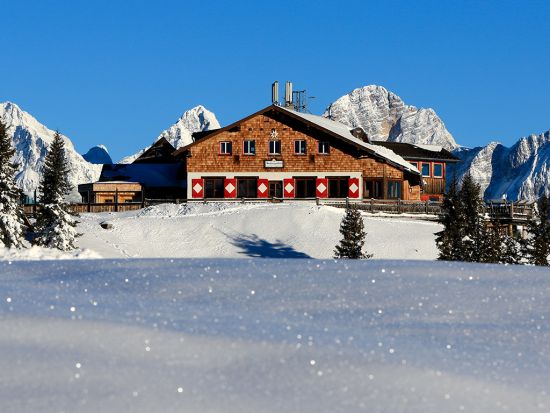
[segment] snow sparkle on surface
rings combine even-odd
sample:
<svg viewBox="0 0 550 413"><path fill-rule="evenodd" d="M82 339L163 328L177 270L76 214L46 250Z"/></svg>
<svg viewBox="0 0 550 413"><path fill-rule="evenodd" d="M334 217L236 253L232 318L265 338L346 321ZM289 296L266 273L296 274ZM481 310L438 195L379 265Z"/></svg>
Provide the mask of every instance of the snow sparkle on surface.
<svg viewBox="0 0 550 413"><path fill-rule="evenodd" d="M130 260L0 262L0 307L0 412L152 412L439 412L546 412L550 407L548 376L549 361L550 272L543 268L412 261L340 261L264 259Z"/></svg>

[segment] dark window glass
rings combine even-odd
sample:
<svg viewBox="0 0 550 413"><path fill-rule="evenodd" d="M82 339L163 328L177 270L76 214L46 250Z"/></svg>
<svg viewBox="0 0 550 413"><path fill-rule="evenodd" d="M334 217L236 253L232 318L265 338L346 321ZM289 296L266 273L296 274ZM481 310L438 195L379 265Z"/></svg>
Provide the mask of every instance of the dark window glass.
<svg viewBox="0 0 550 413"><path fill-rule="evenodd" d="M388 181L387 184L387 198L396 198L400 199L401 197L401 182L399 181Z"/></svg>
<svg viewBox="0 0 550 413"><path fill-rule="evenodd" d="M281 141L279 140L273 140L269 141L269 154L281 154Z"/></svg>
<svg viewBox="0 0 550 413"><path fill-rule="evenodd" d="M433 176L439 178L443 177L443 171L442 164L434 164L433 169Z"/></svg>
<svg viewBox="0 0 550 413"><path fill-rule="evenodd" d="M306 141L304 140L296 140L294 143L294 150L295 154L306 154Z"/></svg>
<svg viewBox="0 0 550 413"><path fill-rule="evenodd" d="M295 198L315 198L316 194L315 187L315 178L299 178L295 180Z"/></svg>
<svg viewBox="0 0 550 413"><path fill-rule="evenodd" d="M344 198L348 197L349 193L349 183L348 178L328 178L328 196L331 198Z"/></svg>
<svg viewBox="0 0 550 413"><path fill-rule="evenodd" d="M330 148L329 143L327 142L319 142L318 145L318 153L321 154L329 154Z"/></svg>
<svg viewBox="0 0 550 413"><path fill-rule="evenodd" d="M220 154L228 155L232 154L232 142L220 142Z"/></svg>
<svg viewBox="0 0 550 413"><path fill-rule="evenodd" d="M254 155L255 153L255 141L253 140L245 140L244 143L244 154L250 155Z"/></svg>
<svg viewBox="0 0 550 413"><path fill-rule="evenodd" d="M269 196L271 197L278 198L282 198L283 193L282 192L282 181L270 181L269 184Z"/></svg>
<svg viewBox="0 0 550 413"><path fill-rule="evenodd" d="M378 180L368 180L364 181L364 198L368 198L381 199L383 198L383 182Z"/></svg>
<svg viewBox="0 0 550 413"><path fill-rule="evenodd" d="M422 163L422 176L427 177L431 176L430 175L430 164L428 163Z"/></svg>
<svg viewBox="0 0 550 413"><path fill-rule="evenodd" d="M247 178L241 178L237 180L237 198L257 198L257 179L255 178L251 179Z"/></svg>
<svg viewBox="0 0 550 413"><path fill-rule="evenodd" d="M204 178L204 198L224 198L224 178Z"/></svg>

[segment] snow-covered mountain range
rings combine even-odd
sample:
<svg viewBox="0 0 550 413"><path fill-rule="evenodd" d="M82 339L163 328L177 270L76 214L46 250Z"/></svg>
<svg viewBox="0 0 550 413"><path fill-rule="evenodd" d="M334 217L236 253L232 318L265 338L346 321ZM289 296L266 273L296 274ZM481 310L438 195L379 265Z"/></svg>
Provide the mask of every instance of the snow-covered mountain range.
<svg viewBox="0 0 550 413"><path fill-rule="evenodd" d="M370 139L418 144L430 144L439 145L451 151L463 161L455 166L456 177L460 180L466 173L470 173L481 186L486 199L497 199L506 198L512 200L522 199L533 200L544 194L550 195L550 131L540 134L521 138L516 144L509 148L497 142L492 142L485 146L471 149L459 146L442 121L432 109L420 109L405 104L400 97L381 86L369 85L354 90L331 103L322 115L354 127L359 126L365 130ZM453 173L452 168L447 176L451 178Z"/></svg>
<svg viewBox="0 0 550 413"><path fill-rule="evenodd" d="M419 109L414 106L406 105L400 97L381 86L369 85L354 90L338 99L327 107L323 116L350 126L363 128L371 140L400 142L439 145L449 150L453 150L458 147L453 137L447 130L444 124L433 109Z"/></svg>
<svg viewBox="0 0 550 413"><path fill-rule="evenodd" d="M177 149L186 145L192 143L192 133L207 130L220 128L220 125L214 113L209 111L203 105L199 105L187 111L169 128L161 132L159 136L152 143L164 137ZM119 163L131 163L149 147L147 147L132 155L123 158Z"/></svg>
<svg viewBox="0 0 550 413"><path fill-rule="evenodd" d="M19 171L15 180L27 195L32 195L39 185L41 172L47 151L53 140L55 133L39 122L31 115L19 108L16 104L9 102L0 103L0 119L7 125L9 134L11 134L16 152L14 160L19 166ZM92 182L98 179L101 171L101 165L95 165L88 162L76 151L70 139L63 135L65 143L65 150L69 165L69 179L73 187L69 199L74 200L80 200L77 190L78 183Z"/></svg>
<svg viewBox="0 0 550 413"><path fill-rule="evenodd" d="M512 200L522 199L529 200L534 200L545 194L550 196L550 131L537 135L532 135L522 138L511 147L506 147L497 142L492 142L485 146L471 149L461 148L453 153L463 160L455 166L456 176L460 180L468 171L480 185L486 199L499 199L504 198Z"/></svg>

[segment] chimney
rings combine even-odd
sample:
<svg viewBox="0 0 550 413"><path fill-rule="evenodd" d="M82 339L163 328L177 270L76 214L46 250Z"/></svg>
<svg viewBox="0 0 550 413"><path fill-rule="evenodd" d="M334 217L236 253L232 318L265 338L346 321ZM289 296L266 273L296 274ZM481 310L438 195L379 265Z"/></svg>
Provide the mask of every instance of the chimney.
<svg viewBox="0 0 550 413"><path fill-rule="evenodd" d="M278 81L275 81L272 85L272 104L278 105L279 104L279 100L278 96L279 88Z"/></svg>

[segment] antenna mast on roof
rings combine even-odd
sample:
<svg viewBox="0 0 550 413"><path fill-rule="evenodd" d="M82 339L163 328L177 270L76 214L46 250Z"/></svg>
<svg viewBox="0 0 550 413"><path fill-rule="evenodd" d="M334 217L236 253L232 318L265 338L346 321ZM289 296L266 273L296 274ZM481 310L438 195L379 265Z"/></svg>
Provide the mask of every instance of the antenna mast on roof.
<svg viewBox="0 0 550 413"><path fill-rule="evenodd" d="M308 108L307 110L308 102L308 97L305 90L292 91L293 85L291 81L286 81L285 88L284 107L292 109L298 111L298 112L309 113ZM275 81L272 85L272 103L276 105L280 105L278 97L278 81ZM311 96L309 99L313 99L315 97Z"/></svg>

